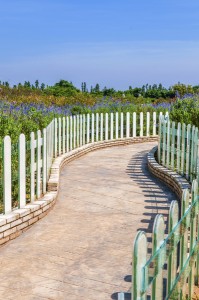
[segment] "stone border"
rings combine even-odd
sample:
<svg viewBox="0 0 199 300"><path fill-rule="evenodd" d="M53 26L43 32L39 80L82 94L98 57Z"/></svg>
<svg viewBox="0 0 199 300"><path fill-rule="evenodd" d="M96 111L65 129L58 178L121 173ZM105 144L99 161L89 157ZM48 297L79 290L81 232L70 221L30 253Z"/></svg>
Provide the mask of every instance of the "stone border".
<svg viewBox="0 0 199 300"><path fill-rule="evenodd" d="M176 194L179 200L181 200L183 191L183 189L187 189L191 190L191 186L189 182L186 179L186 178L175 172L167 168L162 166L158 163L156 159L157 151L158 147L156 146L149 152L147 157L148 165L150 172L162 181L168 186L169 186L172 191Z"/></svg>
<svg viewBox="0 0 199 300"><path fill-rule="evenodd" d="M0 216L0 245L4 244L9 241L17 237L46 215L54 205L56 201L59 189L60 172L62 167L66 164L75 159L92 151L108 147L133 144L136 143L153 142L158 140L158 136L151 136L149 137L143 137L127 138L114 140L110 140L91 143L75 149L56 158L52 164L50 177L48 183L47 193L42 197L38 200L32 203L27 205L23 208L15 210L8 214Z"/></svg>

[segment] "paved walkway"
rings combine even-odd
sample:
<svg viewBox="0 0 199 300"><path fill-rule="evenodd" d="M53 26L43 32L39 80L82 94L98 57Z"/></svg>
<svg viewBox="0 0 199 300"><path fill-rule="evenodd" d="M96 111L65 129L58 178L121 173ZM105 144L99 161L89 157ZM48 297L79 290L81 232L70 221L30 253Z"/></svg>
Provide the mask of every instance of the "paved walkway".
<svg viewBox="0 0 199 300"><path fill-rule="evenodd" d="M177 197L156 179L149 174L146 164L146 153L156 144L152 143L145 143L99 150L88 154L72 162L63 169L61 176L61 186L58 200L54 208L48 215L19 237L0 248L0 299L31 300L36 299L77 300L81 299L92 300L100 300L117 299L118 291L129 291L131 284L131 261L133 240L138 229L145 229L148 233L150 244L150 234L153 218L159 212L168 213L169 202Z"/></svg>

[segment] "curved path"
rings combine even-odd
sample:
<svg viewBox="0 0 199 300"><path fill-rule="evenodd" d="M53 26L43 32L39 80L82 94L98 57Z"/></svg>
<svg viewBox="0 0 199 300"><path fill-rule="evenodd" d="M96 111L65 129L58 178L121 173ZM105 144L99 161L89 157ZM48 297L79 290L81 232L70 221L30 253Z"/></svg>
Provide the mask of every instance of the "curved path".
<svg viewBox="0 0 199 300"><path fill-rule="evenodd" d="M156 143L146 143L102 149L88 154L70 163L63 168L61 175L60 191L57 202L52 211L44 218L18 238L1 247L0 252L0 299L28 300L33 299L37 300L41 299L74 300L84 299L89 300L96 300L117 299L118 291L129 291L131 284L131 263L132 243L138 229L144 229L148 232L149 244L153 217L159 212L167 214L170 201L176 198L174 194L148 172L146 164L146 154Z"/></svg>

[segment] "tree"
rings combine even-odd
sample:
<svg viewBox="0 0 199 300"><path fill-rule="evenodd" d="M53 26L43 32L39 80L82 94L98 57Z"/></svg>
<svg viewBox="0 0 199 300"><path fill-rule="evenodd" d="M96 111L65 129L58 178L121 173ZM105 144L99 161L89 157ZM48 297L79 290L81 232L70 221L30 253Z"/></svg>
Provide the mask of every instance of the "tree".
<svg viewBox="0 0 199 300"><path fill-rule="evenodd" d="M39 87L39 81L37 79L35 82L35 88L38 89Z"/></svg>
<svg viewBox="0 0 199 300"><path fill-rule="evenodd" d="M40 88L42 89L40 90L44 90L45 89L45 85L46 84L42 83Z"/></svg>

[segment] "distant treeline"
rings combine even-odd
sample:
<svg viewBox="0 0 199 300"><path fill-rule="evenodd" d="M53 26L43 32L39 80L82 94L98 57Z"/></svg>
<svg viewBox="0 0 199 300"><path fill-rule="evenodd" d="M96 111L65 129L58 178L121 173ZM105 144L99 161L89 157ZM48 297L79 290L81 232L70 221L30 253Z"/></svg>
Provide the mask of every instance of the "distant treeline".
<svg viewBox="0 0 199 300"><path fill-rule="evenodd" d="M5 81L5 82L0 81L0 99L4 100L21 102L25 101L29 102L34 101L55 103L60 105L77 102L91 105L95 103L94 99L102 97L111 97L116 99L120 98L128 101L137 102L144 102L145 98L147 103L160 101L169 101L178 97L182 97L187 94L195 94L199 93L199 85L194 86L178 83L166 89L161 83L152 85L148 84L144 85L141 87L135 87L129 86L128 90L116 90L113 88L101 87L98 83L94 86L88 88L86 82L82 82L81 86L81 90L74 86L73 83L65 80L61 80L53 85L51 86L47 85L36 80L34 84L29 81L25 81L23 84L19 83L16 85L10 86L9 82Z"/></svg>

